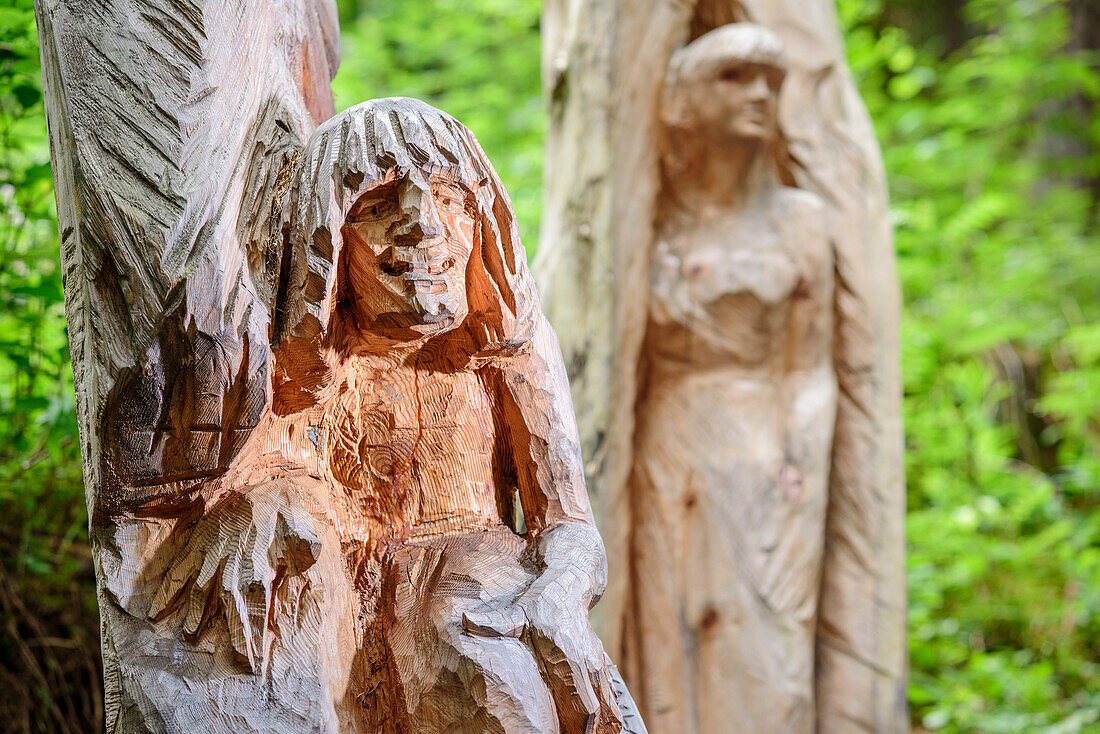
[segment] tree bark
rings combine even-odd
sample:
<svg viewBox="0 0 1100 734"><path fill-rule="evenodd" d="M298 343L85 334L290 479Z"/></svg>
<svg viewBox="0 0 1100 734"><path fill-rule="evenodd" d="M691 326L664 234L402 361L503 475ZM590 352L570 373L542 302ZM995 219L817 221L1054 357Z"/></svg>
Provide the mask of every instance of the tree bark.
<svg viewBox="0 0 1100 734"><path fill-rule="evenodd" d="M667 621L642 615L634 601L647 582L638 560L640 514L648 509L631 478L642 459L635 454L639 411L646 409L644 339L651 318L651 260L660 198L661 91L673 52L717 26L747 20L770 27L783 40L790 66L779 102L779 122L786 145L779 168L783 183L816 194L824 204L824 225L834 252L833 363L839 388L829 474L819 598L814 613L814 725L816 732L907 732L905 685L904 497L897 334L899 299L882 164L869 121L845 65L835 9L829 0L736 3L724 0L679 3L660 0L550 0L544 15L544 82L550 103L544 230L536 269L552 323L558 328L578 413L588 481L610 558L610 585L593 617L611 655L620 660L652 731L666 731L655 716L665 703L648 693L648 670L637 665L633 626L661 635ZM687 705L692 712L671 731L778 731L742 717L722 729L696 728L720 702L704 700ZM715 558L703 552L691 559L693 579L724 578ZM697 676L724 675L700 663ZM744 669L752 660L726 663ZM771 655L785 655L776 643Z"/></svg>

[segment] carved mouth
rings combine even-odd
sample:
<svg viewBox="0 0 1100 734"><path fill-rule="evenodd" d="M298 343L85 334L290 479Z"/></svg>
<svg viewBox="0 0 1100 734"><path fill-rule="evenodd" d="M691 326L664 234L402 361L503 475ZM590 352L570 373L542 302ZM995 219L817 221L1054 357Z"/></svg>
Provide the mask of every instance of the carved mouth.
<svg viewBox="0 0 1100 734"><path fill-rule="evenodd" d="M380 259L378 267L382 273L392 277L401 277L410 281L416 281L424 279L433 279L448 272L454 268L456 264L455 258L447 254L446 250L441 251L424 248L420 249L398 250L392 249Z"/></svg>
<svg viewBox="0 0 1100 734"><path fill-rule="evenodd" d="M767 105L763 103L757 103L746 106L743 110L742 115L742 119L752 122L763 124L767 123L772 119L771 111Z"/></svg>
<svg viewBox="0 0 1100 734"><path fill-rule="evenodd" d="M405 277L405 284L417 293L439 294L448 290L448 282L444 279L424 277L422 274L416 274L411 277Z"/></svg>

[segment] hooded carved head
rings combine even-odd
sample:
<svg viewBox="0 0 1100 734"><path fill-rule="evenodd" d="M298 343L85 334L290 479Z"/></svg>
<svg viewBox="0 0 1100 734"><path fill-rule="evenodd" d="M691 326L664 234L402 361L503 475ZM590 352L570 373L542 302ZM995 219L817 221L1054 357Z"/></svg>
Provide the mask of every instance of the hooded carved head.
<svg viewBox="0 0 1100 734"><path fill-rule="evenodd" d="M335 116L317 130L304 151L285 214L287 249L274 339L279 343L307 341L342 351L371 350L402 343L425 342L446 334L448 343L460 343L469 356L501 354L526 342L539 307L507 193L472 133L452 117L424 103L406 97L368 101Z"/></svg>

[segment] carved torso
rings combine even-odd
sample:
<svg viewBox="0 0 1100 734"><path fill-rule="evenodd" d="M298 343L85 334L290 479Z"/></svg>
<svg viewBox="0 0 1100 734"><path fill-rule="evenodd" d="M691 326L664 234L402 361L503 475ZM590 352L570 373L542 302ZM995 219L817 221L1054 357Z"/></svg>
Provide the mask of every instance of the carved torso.
<svg viewBox="0 0 1100 734"><path fill-rule="evenodd" d="M738 208L673 212L660 225L651 268L651 306L644 350L642 396L637 407L633 508L638 514L634 552L637 577L652 580L635 597L636 615L649 621L638 632L637 662L665 672L645 677L650 701L669 701L664 710L649 712L659 731L681 731L681 721L694 710L702 716L695 731L724 731L732 715L770 730L763 722L785 721L792 733L812 731L813 640L809 631L816 613L836 397L836 376L832 361L833 260L831 247L823 229L821 200L806 192L771 184L749 195ZM669 630L679 646L669 648Z"/></svg>
<svg viewBox="0 0 1100 734"><path fill-rule="evenodd" d="M811 367L827 358L832 334L827 328L832 304L832 253L820 225L821 205L818 198L795 189L773 187L737 211L679 212L666 221L654 253L649 351L655 369L663 372L705 368L737 369L744 376L765 379Z"/></svg>
<svg viewBox="0 0 1100 734"><path fill-rule="evenodd" d="M350 367L324 419L323 432L328 473L346 494L352 515L351 532L362 541L424 539L500 526L492 472L494 433L490 400L476 372L441 373L405 367L387 370L361 359Z"/></svg>

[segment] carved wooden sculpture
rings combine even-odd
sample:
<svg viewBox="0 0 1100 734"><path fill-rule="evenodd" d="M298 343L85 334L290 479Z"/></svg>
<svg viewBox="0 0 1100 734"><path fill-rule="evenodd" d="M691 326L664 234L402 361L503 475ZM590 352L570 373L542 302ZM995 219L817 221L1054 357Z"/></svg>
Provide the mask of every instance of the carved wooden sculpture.
<svg viewBox="0 0 1100 734"><path fill-rule="evenodd" d="M674 54L664 89L663 179L651 272L650 319L644 344L631 493L634 577L624 633L630 676L644 687L643 698L655 730L719 732L736 720L735 731L814 733L814 644L837 388L832 358L833 252L824 228L824 204L816 195L780 184L775 167L778 89L787 69L780 39L761 25L731 24L713 30Z"/></svg>
<svg viewBox="0 0 1100 734"><path fill-rule="evenodd" d="M544 68L551 101L547 201L539 266L551 318L558 327L574 392L596 514L610 552L610 585L597 612L597 629L612 655L618 659L653 732L740 732L897 733L908 731L905 701L904 507L897 360L897 290L882 168L868 119L847 73L832 0L628 0L620 3L550 0L546 10Z"/></svg>
<svg viewBox="0 0 1100 734"><path fill-rule="evenodd" d="M334 13L330 3L100 3L76 0L38 4L58 195L68 304L103 622L109 731L131 732L644 732L587 619L606 582L605 554L588 505L573 411L556 338L540 310L507 195L472 134L454 119L414 99L367 101L314 127L332 112L327 85L336 64Z"/></svg>

